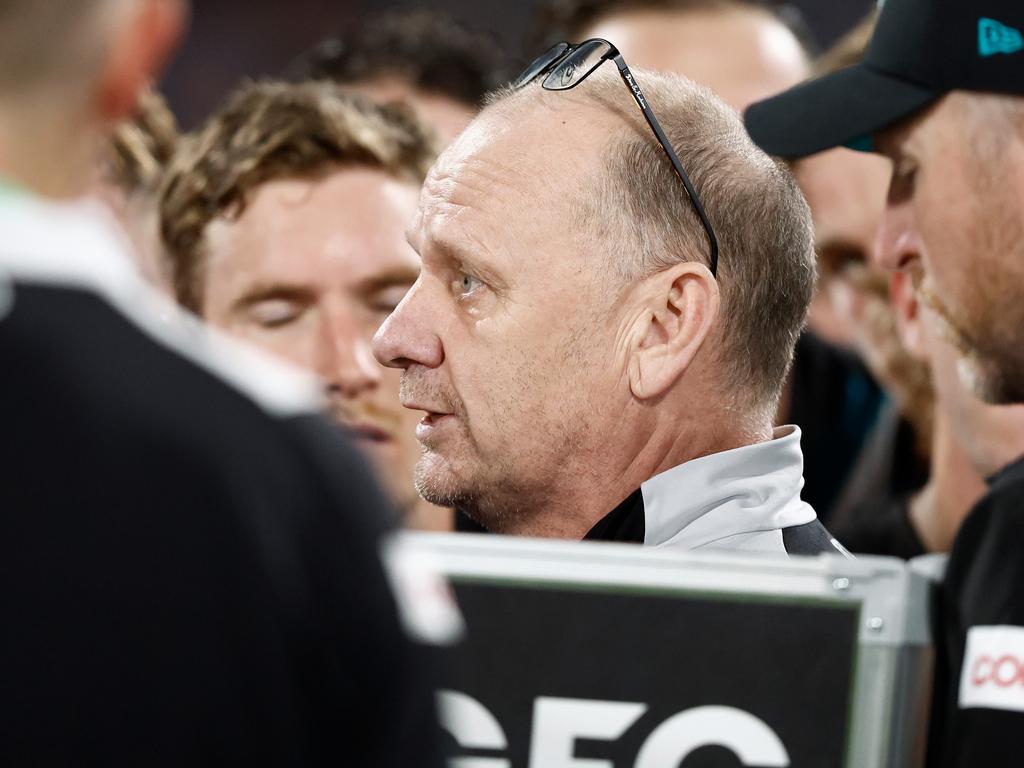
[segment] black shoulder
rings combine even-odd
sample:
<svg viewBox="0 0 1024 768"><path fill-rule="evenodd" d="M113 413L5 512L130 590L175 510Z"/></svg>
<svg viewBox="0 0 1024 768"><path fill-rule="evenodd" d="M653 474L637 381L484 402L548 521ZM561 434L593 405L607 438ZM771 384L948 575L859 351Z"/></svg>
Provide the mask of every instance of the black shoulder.
<svg viewBox="0 0 1024 768"><path fill-rule="evenodd" d="M979 623L1024 623L1024 594L1021 589L1024 577L1024 460L1010 466L994 478L988 492L975 506L964 521L954 541L947 566L945 585L966 615L976 617Z"/></svg>
<svg viewBox="0 0 1024 768"><path fill-rule="evenodd" d="M1013 707L963 706L960 696L964 667L977 660L969 652L968 641L971 631L1018 631L1024 625L1024 462L1019 461L1005 469L993 478L988 492L968 514L955 538L934 608L936 660L932 721L930 728L929 763L952 766L1003 765L1017 764L1013 752L1021 714ZM1015 653L1012 647L1004 653Z"/></svg>
<svg viewBox="0 0 1024 768"><path fill-rule="evenodd" d="M0 609L18 628L0 639L0 672L6 684L1 714L22 747L0 746L0 762L117 764L128 753L149 765L219 762L317 763L319 759L382 766L415 764L412 754L424 751L433 766L430 699L380 561L379 545L390 513L364 462L328 421L281 398L263 402L158 338L96 292L67 286L18 283L0 321L0 425L0 467L4 488L0 558L7 587L0 593ZM171 738L173 732L210 732L207 741Z"/></svg>
<svg viewBox="0 0 1024 768"><path fill-rule="evenodd" d="M819 521L816 519L804 524L782 528L783 543L787 554L796 555L815 555L824 553L837 554L849 557L849 553L843 548Z"/></svg>

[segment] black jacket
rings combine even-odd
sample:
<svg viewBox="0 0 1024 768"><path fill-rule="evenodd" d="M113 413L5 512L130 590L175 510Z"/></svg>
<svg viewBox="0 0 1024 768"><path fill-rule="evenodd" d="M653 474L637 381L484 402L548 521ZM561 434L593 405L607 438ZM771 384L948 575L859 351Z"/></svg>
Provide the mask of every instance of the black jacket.
<svg viewBox="0 0 1024 768"><path fill-rule="evenodd" d="M1024 763L1019 739L1024 728L1024 458L1004 469L991 480L989 491L970 513L956 537L936 602L936 672L930 733L929 768L1016 768Z"/></svg>
<svg viewBox="0 0 1024 768"><path fill-rule="evenodd" d="M396 767L437 765L436 721L419 651L403 631L379 554L387 510L362 461L331 425L300 406L299 399L262 381L265 400L243 393L217 370L195 362L147 312L129 313L123 280L82 279L92 253L3 255L9 240L0 247L0 765L91 766L311 765Z"/></svg>

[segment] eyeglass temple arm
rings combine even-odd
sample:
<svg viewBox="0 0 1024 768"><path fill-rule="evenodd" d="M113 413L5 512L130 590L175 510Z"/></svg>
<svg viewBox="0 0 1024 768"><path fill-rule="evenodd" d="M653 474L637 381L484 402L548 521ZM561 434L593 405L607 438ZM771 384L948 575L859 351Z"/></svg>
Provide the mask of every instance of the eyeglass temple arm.
<svg viewBox="0 0 1024 768"><path fill-rule="evenodd" d="M710 246L710 272L717 277L718 253L718 243L709 219L689 178L652 110L648 106L640 88L621 55L616 55L614 61L623 80L629 88L643 115L672 164L684 186L695 210L705 230Z"/></svg>

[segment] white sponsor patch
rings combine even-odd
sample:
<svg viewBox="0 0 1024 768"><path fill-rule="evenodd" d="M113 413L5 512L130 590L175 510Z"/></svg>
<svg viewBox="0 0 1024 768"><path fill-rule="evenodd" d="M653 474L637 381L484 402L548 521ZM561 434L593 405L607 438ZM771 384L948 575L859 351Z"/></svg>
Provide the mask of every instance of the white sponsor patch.
<svg viewBox="0 0 1024 768"><path fill-rule="evenodd" d="M988 708L1024 712L1024 627L1008 625L972 627L968 632L959 692L959 704L961 708Z"/></svg>
<svg viewBox="0 0 1024 768"><path fill-rule="evenodd" d="M409 635L421 642L438 645L452 644L461 638L465 629L461 613L456 605L451 588L429 551L413 545L400 534L391 534L382 543L382 560L395 597L401 621Z"/></svg>

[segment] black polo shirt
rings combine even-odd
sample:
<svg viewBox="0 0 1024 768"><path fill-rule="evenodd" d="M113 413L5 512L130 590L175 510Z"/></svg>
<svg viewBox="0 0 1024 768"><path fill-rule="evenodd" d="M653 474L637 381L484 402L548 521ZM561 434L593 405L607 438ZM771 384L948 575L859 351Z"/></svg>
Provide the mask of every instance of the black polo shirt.
<svg viewBox="0 0 1024 768"><path fill-rule="evenodd" d="M990 480L990 489L970 513L956 537L936 600L936 671L928 768L1016 768L1024 763L1020 738L1024 728L1024 458L1007 467Z"/></svg>

